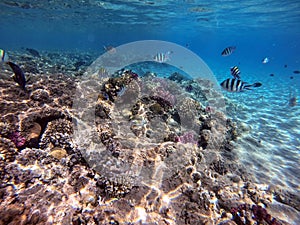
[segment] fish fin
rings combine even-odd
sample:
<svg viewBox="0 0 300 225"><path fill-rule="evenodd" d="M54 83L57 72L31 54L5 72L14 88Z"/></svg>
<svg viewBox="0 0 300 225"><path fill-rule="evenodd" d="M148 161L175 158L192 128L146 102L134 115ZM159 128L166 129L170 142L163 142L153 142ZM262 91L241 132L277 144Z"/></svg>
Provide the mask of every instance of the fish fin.
<svg viewBox="0 0 300 225"><path fill-rule="evenodd" d="M248 85L244 87L244 91L245 89L248 90L252 90L251 86L252 88L252 85Z"/></svg>
<svg viewBox="0 0 300 225"><path fill-rule="evenodd" d="M234 79L240 80L240 76L236 75L232 75L234 74L231 75L235 78Z"/></svg>
<svg viewBox="0 0 300 225"><path fill-rule="evenodd" d="M165 62L170 61L171 61L170 56L168 53L165 57Z"/></svg>

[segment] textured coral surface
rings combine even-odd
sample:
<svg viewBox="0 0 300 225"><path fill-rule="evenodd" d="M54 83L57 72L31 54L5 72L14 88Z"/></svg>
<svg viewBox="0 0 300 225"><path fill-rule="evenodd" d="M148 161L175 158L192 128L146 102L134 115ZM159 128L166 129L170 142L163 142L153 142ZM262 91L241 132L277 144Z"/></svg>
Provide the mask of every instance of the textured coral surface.
<svg viewBox="0 0 300 225"><path fill-rule="evenodd" d="M183 81L177 73L168 79L147 76L143 78L125 71L119 77L102 80L93 80L102 87L95 93L92 87L84 96L86 102L94 101L95 120L93 124L96 136L100 141L101 149L90 151L89 146L84 150L74 139L73 132L77 129L86 110L74 111L73 102L79 78L64 74L26 74L30 76L27 86L27 92L23 92L9 77L10 72L4 70L3 77L0 81L1 102L0 141L0 224L160 224L256 224L287 224L298 219L300 197L286 190L282 190L278 187L253 183L251 176L243 166L238 164L233 148L234 140L239 136L237 127L222 113L205 106L204 90L200 88L206 81ZM123 162L126 167L117 167L115 163ZM96 96L88 99L86 94ZM82 134L83 143L86 137ZM83 66L78 62L77 67Z"/></svg>

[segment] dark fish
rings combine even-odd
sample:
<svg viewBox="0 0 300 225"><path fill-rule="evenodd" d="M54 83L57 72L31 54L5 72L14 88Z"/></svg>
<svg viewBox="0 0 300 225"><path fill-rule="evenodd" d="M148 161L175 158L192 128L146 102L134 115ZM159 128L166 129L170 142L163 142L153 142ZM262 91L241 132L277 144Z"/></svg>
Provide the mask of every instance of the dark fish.
<svg viewBox="0 0 300 225"><path fill-rule="evenodd" d="M237 66L233 66L233 68L232 66L230 70L232 75L234 78L240 79L240 76L239 76L241 72L240 71L238 67Z"/></svg>
<svg viewBox="0 0 300 225"><path fill-rule="evenodd" d="M258 82L253 84L249 84L238 79L225 79L221 84L222 87L226 90L230 92L240 92L246 90L251 90L252 87L260 87L262 84Z"/></svg>
<svg viewBox="0 0 300 225"><path fill-rule="evenodd" d="M291 76L290 79L293 79L295 77Z"/></svg>
<svg viewBox="0 0 300 225"><path fill-rule="evenodd" d="M17 65L11 62L7 62L7 63L11 68L13 70L14 74L13 78L15 82L19 84L20 87L24 90L26 90L25 85L26 85L26 81L25 76L21 68Z"/></svg>
<svg viewBox="0 0 300 225"><path fill-rule="evenodd" d="M299 70L295 70L294 72L293 70L293 73L298 74L300 74L300 71Z"/></svg>
<svg viewBox="0 0 300 225"><path fill-rule="evenodd" d="M39 57L40 58L41 57L38 51L34 49L30 48L26 48L26 52L27 51L32 55L35 57Z"/></svg>
<svg viewBox="0 0 300 225"><path fill-rule="evenodd" d="M297 104L297 97L291 97L289 100L289 106L292 107L296 106Z"/></svg>
<svg viewBox="0 0 300 225"><path fill-rule="evenodd" d="M269 75L273 77L274 75L275 74L271 74Z"/></svg>
<svg viewBox="0 0 300 225"><path fill-rule="evenodd" d="M103 46L104 50L109 53L112 54L116 53L116 48L112 46Z"/></svg>
<svg viewBox="0 0 300 225"><path fill-rule="evenodd" d="M234 46L229 46L231 47L227 47L222 51L221 55L224 56L229 56L230 55L235 51L236 47Z"/></svg>
<svg viewBox="0 0 300 225"><path fill-rule="evenodd" d="M285 63L284 68L287 68L287 65Z"/></svg>

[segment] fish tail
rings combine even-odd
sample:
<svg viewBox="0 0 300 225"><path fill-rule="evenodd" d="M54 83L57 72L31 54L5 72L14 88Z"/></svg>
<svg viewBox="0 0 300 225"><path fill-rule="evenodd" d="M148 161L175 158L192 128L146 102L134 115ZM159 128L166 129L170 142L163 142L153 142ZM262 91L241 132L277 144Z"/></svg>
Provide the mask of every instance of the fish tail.
<svg viewBox="0 0 300 225"><path fill-rule="evenodd" d="M165 59L166 61L170 61L170 54L169 53L165 55Z"/></svg>
<svg viewBox="0 0 300 225"><path fill-rule="evenodd" d="M259 87L263 85L259 82L257 82L251 85L254 87Z"/></svg>
<svg viewBox="0 0 300 225"><path fill-rule="evenodd" d="M257 82L253 84L248 84L244 86L244 89L251 90L252 90L252 87L258 87L262 86L262 84L258 82Z"/></svg>

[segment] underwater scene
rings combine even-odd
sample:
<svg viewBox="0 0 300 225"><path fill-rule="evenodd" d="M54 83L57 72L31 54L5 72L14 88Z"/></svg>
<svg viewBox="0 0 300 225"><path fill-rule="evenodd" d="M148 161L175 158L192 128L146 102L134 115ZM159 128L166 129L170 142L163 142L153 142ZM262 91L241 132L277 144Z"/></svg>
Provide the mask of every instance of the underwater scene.
<svg viewBox="0 0 300 225"><path fill-rule="evenodd" d="M300 225L300 0L281 1L277 0L214 1L188 0L118 0L20 1L2 0L0 4L0 179L0 225L38 224L89 225Z"/></svg>

